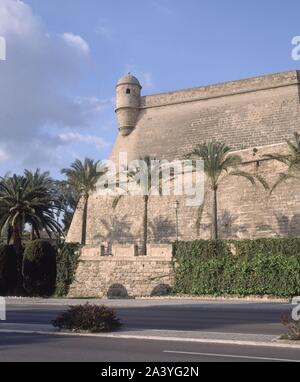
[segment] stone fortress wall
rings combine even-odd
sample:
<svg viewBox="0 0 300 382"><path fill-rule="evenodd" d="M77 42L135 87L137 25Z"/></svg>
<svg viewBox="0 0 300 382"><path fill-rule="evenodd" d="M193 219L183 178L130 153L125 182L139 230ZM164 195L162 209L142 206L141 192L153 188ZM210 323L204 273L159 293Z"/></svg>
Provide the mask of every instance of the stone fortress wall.
<svg viewBox="0 0 300 382"><path fill-rule="evenodd" d="M199 143L210 141L220 141L225 143L243 157L243 169L261 174L272 185L284 167L275 161L265 160L264 153L285 152L286 148L285 140L291 138L294 132L300 130L299 72L292 71L249 79L149 96L140 97L138 112L134 126L128 126L128 118L124 123L126 134L120 133L117 138L110 158L117 162L119 152L127 152L129 161L149 155L158 159L181 159ZM239 178L233 179L228 178L222 185L218 193L220 237L225 239L300 236L300 185L293 181L280 185L271 196L260 186L253 187L247 180ZM114 211L112 207L112 198L95 194L90 197L88 209L87 236L87 245L97 247L104 243L139 244L141 236L142 216L142 200L138 197L124 197ZM206 239L210 237L210 225L211 195L210 190L206 188L206 201L200 230L196 228L197 208L186 206L184 198L174 196L150 197L149 206L149 244L170 243L176 239L176 215L173 207L175 200L179 200L178 222L179 238L183 240ZM80 242L82 209L79 204L66 240ZM122 103L122 109L117 110L118 121L122 124L127 100ZM122 94L122 85L125 94L130 84L127 76L124 84L120 83L117 91ZM134 107L135 113L137 105L135 97ZM138 85L134 82L133 86L135 91Z"/></svg>
<svg viewBox="0 0 300 382"><path fill-rule="evenodd" d="M121 245L117 244L112 246L112 252L109 256L101 254L101 246L86 246L82 251L79 265L77 270L76 279L71 286L69 293L69 297L97 297L120 298L128 298L136 296L158 296L169 292L173 283L172 245L148 245L148 256L136 256L136 251L133 245Z"/></svg>

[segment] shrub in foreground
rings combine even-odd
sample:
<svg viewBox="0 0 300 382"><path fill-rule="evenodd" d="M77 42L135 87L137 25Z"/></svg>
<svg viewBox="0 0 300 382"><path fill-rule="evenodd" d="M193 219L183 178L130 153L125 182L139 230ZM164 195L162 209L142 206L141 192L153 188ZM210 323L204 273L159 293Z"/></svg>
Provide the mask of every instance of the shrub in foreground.
<svg viewBox="0 0 300 382"><path fill-rule="evenodd" d="M28 242L25 248L24 254L22 271L23 273L23 284L24 288L29 295L36 296L49 296L54 293L56 277L56 250L49 242L42 240L35 240L37 241Z"/></svg>
<svg viewBox="0 0 300 382"><path fill-rule="evenodd" d="M62 329L70 330L75 332L84 331L93 333L100 332L108 332L113 331L119 329L121 325L120 321L116 317L115 311L103 305L102 306L94 305L87 303L83 305L70 306L68 310L60 315L52 322L53 326Z"/></svg>
<svg viewBox="0 0 300 382"><path fill-rule="evenodd" d="M287 314L282 316L282 320L281 321L283 325L287 328L287 333L282 336L281 335L281 339L284 339L296 341L300 341L300 321L296 321L292 319L290 314Z"/></svg>

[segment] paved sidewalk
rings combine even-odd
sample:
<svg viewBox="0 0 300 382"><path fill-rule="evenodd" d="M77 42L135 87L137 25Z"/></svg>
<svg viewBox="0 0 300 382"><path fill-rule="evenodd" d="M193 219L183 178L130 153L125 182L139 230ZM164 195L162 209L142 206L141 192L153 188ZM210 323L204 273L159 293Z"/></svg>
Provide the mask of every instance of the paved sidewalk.
<svg viewBox="0 0 300 382"><path fill-rule="evenodd" d="M201 303L210 304L214 304L218 303L225 304L227 303L239 305L244 303L249 304L272 304L276 303L281 304L283 303L290 304L290 300L286 299L257 298L253 297L240 298L220 297L212 298L214 297L177 297L172 297L147 298L123 299L110 299L104 298L100 299L96 298L95 299L87 298L78 299L68 298L47 298L49 299L41 298L17 297L9 297L5 298L7 305L26 305L30 304L43 305L57 305L66 306L89 303L94 304L102 304L114 307L137 307L165 305L180 305L184 304L189 305L193 305Z"/></svg>

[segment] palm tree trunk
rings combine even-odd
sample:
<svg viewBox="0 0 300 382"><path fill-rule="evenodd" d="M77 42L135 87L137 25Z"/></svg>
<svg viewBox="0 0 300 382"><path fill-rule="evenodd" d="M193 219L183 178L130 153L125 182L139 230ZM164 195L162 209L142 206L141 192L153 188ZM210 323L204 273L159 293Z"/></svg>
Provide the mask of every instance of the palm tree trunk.
<svg viewBox="0 0 300 382"><path fill-rule="evenodd" d="M212 209L212 231L211 236L212 240L217 240L218 238L218 215L217 210L218 212L217 197L217 187L214 187L213 190Z"/></svg>
<svg viewBox="0 0 300 382"><path fill-rule="evenodd" d="M31 227L30 236L30 240L32 241L36 240L35 239L34 229L32 225Z"/></svg>
<svg viewBox="0 0 300 382"><path fill-rule="evenodd" d="M84 198L84 203L82 219L82 231L81 240L81 244L84 245L86 244L87 228L87 215L88 203L89 195L85 195Z"/></svg>
<svg viewBox="0 0 300 382"><path fill-rule="evenodd" d="M8 227L7 238L7 245L10 245L11 241L11 239L13 236L13 230L11 226Z"/></svg>
<svg viewBox="0 0 300 382"><path fill-rule="evenodd" d="M23 251L22 242L19 228L18 226L14 226L13 229L13 245L16 252L18 256L21 256Z"/></svg>
<svg viewBox="0 0 300 382"><path fill-rule="evenodd" d="M144 195L143 200L144 198L144 205L143 224L143 232L142 251L142 255L145 256L147 255L147 251L148 233L148 203L149 197L148 195Z"/></svg>

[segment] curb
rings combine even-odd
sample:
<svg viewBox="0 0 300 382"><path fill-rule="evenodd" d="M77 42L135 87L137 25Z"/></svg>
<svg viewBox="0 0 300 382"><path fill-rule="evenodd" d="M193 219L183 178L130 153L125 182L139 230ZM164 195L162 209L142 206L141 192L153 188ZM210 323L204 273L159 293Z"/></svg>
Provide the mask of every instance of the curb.
<svg viewBox="0 0 300 382"><path fill-rule="evenodd" d="M26 305L30 304L37 305L46 305L50 306L54 305L61 306L65 306L81 304L88 302L96 304L120 304L129 305L131 301L132 304L147 303L154 305L159 302L169 304L176 303L180 304L191 303L224 303L229 302L238 303L275 304L290 304L290 299L278 298L252 297L232 297L194 296L196 297L190 296L167 296L165 297L142 297L130 299L119 299L97 298L73 298L41 299L29 298L5 297L7 304L12 305Z"/></svg>
<svg viewBox="0 0 300 382"><path fill-rule="evenodd" d="M105 333L80 333L56 331L23 330L5 329L1 329L0 333L30 334L42 335L63 336L91 337L102 338L125 339L132 339L147 340L162 341L185 342L201 343L218 344L237 345L242 346L265 347L284 348L289 348L300 349L300 343L296 344L276 342L277 340L275 337L274 342L252 341L217 339L196 338L169 336L171 337L152 335L125 334L117 333L113 334Z"/></svg>
<svg viewBox="0 0 300 382"><path fill-rule="evenodd" d="M232 301L264 303L268 302L273 303L291 303L291 298L286 298L270 296L259 296L253 295L244 297L235 295L229 296L223 296L201 295L194 296L184 295L178 295L176 296L149 297L137 297L134 299L138 301L141 300L171 300L169 301L176 300L185 300L215 301L217 302Z"/></svg>

